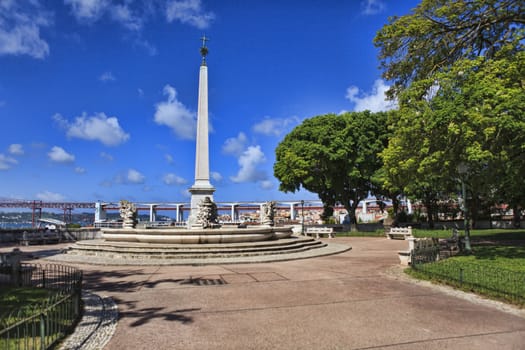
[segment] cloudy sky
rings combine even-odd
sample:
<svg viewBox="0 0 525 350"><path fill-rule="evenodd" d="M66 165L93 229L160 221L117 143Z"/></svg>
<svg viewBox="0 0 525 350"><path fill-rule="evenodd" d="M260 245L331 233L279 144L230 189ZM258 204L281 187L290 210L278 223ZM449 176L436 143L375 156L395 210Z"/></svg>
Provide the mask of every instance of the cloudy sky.
<svg viewBox="0 0 525 350"><path fill-rule="evenodd" d="M216 201L258 200L317 199L312 193L285 194L278 191L278 181L273 175L274 149L284 135L307 118L322 114L367 109L374 111L392 108L383 95L389 84L381 79L372 38L389 16L406 14L419 3L414 0L327 0L276 1L200 0L0 0L0 198L54 201L117 201L122 198L137 201L188 201L188 190L194 180L195 135L201 36L209 36L208 48L211 183L217 188Z"/></svg>

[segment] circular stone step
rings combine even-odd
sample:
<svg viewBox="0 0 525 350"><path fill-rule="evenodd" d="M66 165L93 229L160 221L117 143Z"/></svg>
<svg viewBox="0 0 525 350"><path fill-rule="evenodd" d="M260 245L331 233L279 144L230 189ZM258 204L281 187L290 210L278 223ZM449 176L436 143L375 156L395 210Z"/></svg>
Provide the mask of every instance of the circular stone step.
<svg viewBox="0 0 525 350"><path fill-rule="evenodd" d="M120 242L100 240L79 241L73 245L63 254L53 256L46 259L55 261L110 265L197 265L247 263L293 260L340 253L352 249L349 246L317 240L308 237L298 236L292 236L288 238L270 241L212 244L160 244L133 242Z"/></svg>

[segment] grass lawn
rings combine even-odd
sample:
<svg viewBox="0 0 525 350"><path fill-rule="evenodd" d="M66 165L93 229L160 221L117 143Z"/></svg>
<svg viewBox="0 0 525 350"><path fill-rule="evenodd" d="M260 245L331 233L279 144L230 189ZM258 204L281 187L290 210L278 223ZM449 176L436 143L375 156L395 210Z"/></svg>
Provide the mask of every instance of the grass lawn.
<svg viewBox="0 0 525 350"><path fill-rule="evenodd" d="M0 287L0 305L2 305L0 316L0 319L4 318L12 311L25 306L32 305L37 305L43 302L51 296L56 293L56 291L39 288L9 287Z"/></svg>
<svg viewBox="0 0 525 350"><path fill-rule="evenodd" d="M385 234L383 230L378 230L374 231L353 231L355 232L350 231L336 232L336 236L339 237L385 237Z"/></svg>
<svg viewBox="0 0 525 350"><path fill-rule="evenodd" d="M420 265L417 270L409 268L405 271L414 277L452 285L461 289L519 305L525 306L525 246L521 240L518 244L512 246L512 240L504 233L493 232L489 235L482 235L478 237L491 237L491 244L473 244L471 255L460 255L433 263ZM505 245L498 245L498 240L505 242Z"/></svg>
<svg viewBox="0 0 525 350"><path fill-rule="evenodd" d="M525 229L474 229L470 231L471 240L474 242L482 240L499 241L510 241L521 240L525 241ZM420 238L425 237L446 238L450 238L452 235L452 230L434 229L413 229L413 236ZM372 237L385 237L384 229L374 231L364 231L350 232L352 231L337 232L337 236L343 236L363 237L367 236ZM464 230L457 230L460 236L464 235Z"/></svg>
<svg viewBox="0 0 525 350"><path fill-rule="evenodd" d="M525 273L525 245L520 246L496 245L492 246L480 245L473 245L472 250L472 254L468 256L459 256L452 258L458 262L473 263L485 266L500 268L512 271L522 272Z"/></svg>
<svg viewBox="0 0 525 350"><path fill-rule="evenodd" d="M473 229L469 231L472 241L480 240L503 241L508 241L521 240L525 241L525 229ZM452 230L441 230L419 229L414 229L412 234L416 237L425 237L446 238L450 238L452 235ZM464 235L464 230L458 230L458 235Z"/></svg>
<svg viewBox="0 0 525 350"><path fill-rule="evenodd" d="M525 230L521 229L475 229L470 231L472 246L472 254L467 256L456 256L453 259L459 262L474 263L486 266L499 267L514 271L520 271L525 272ZM427 230L417 229L413 231L415 237L427 237L450 238L452 234L452 230ZM463 235L464 231L459 231L459 235Z"/></svg>
<svg viewBox="0 0 525 350"><path fill-rule="evenodd" d="M0 287L0 303L1 307L0 318L0 349L12 350L25 349L40 349L42 344L46 348L52 344L60 340L75 322L66 310L71 310L72 307L66 304L51 307L46 302L50 299L56 301L52 297L59 292L40 288L8 287ZM41 328L40 314L45 315L46 321L44 322L45 328L43 335L41 333ZM44 305L47 305L45 311L39 307Z"/></svg>

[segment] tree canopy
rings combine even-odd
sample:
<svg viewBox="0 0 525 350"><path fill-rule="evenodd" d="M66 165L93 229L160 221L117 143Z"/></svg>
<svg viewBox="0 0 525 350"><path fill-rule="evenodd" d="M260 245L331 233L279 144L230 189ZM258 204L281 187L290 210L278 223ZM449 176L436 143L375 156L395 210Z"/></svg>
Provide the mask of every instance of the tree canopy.
<svg viewBox="0 0 525 350"><path fill-rule="evenodd" d="M401 193L423 202L430 220L439 200L446 200L457 196L459 178L466 182L472 199L468 203L475 214L478 208L504 202L517 209L525 207L525 41L525 2L518 0L423 0L409 15L392 18L377 34L374 41L379 50L379 58L384 78L393 84L388 97L397 100L399 109L388 113L353 112L338 116L331 114L308 119L286 136L276 149L277 160L274 166L274 174L280 181L280 190L294 192L302 188L318 194L325 205L344 204L354 222L357 203L368 195L387 196L394 200ZM459 164L468 166L468 174L459 174Z"/></svg>
<svg viewBox="0 0 525 350"><path fill-rule="evenodd" d="M376 46L380 49L379 58L384 78L395 84L390 91L391 97L396 96L412 82L427 78L438 72L448 68L459 59L483 56L490 59L503 47L511 43L519 43L524 39L523 25L525 25L525 6L522 0L424 0L408 15L390 18L388 23L377 34L374 40ZM515 51L523 50L522 44L515 45Z"/></svg>
<svg viewBox="0 0 525 350"><path fill-rule="evenodd" d="M381 161L377 155L386 145L388 137L387 132L387 114L383 112L375 113L366 111L349 113L341 115L329 114L307 119L288 134L276 149L276 162L274 166L274 174L280 182L279 189L285 192L294 192L302 188L317 194L326 206L340 203L345 206L353 223L355 223L355 210L359 202L367 197L369 192L375 193L378 189L377 184L373 181L376 173L381 167Z"/></svg>
<svg viewBox="0 0 525 350"><path fill-rule="evenodd" d="M386 174L384 183L387 187L400 188L431 206L431 202L454 191L459 177L457 166L462 163L468 165L468 185L474 200L471 204L479 204L480 199L493 202L502 201L523 206L525 196L523 176L517 175L524 172L525 130L525 79L525 59L523 45L525 16L523 2L508 0L478 0L474 1L425 0L409 15L392 19L377 35L375 41L380 48L380 58L385 77L390 78L394 84L390 94L398 99L400 110L389 120L394 132L388 147L382 153Z"/></svg>
<svg viewBox="0 0 525 350"><path fill-rule="evenodd" d="M422 199L422 192L427 192L432 188L442 192L453 191L459 177L457 166L461 163L468 165L471 190L485 191L484 198L492 197L493 201L504 200L508 202L518 202L523 205L525 183L522 176L515 176L524 171L525 143L525 97L524 82L521 77L525 76L525 54L521 52L509 58L502 52L486 62L483 58L459 60L450 70L438 73L431 78L415 82L400 96L411 103L402 103L394 122L395 130L388 146L382 153L388 180L384 185L404 188L407 193ZM434 87L433 92L426 91L430 79ZM426 92L427 98L417 99ZM500 197L507 192L506 198Z"/></svg>

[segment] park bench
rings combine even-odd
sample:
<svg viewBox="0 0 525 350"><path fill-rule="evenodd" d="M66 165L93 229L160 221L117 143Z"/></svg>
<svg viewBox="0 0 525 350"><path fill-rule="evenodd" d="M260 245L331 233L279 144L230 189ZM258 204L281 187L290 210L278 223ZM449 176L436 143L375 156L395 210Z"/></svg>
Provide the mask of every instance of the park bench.
<svg viewBox="0 0 525 350"><path fill-rule="evenodd" d="M334 238L335 234L334 233L333 227L317 227L313 226L315 227L307 227L306 230L306 235L310 235L314 238L314 234L316 239L317 239L321 238L319 237L325 235L329 237L330 238Z"/></svg>
<svg viewBox="0 0 525 350"><path fill-rule="evenodd" d="M385 232L388 239L406 239L410 237L412 237L412 227L408 226L410 227L391 227L389 231Z"/></svg>
<svg viewBox="0 0 525 350"><path fill-rule="evenodd" d="M408 237L407 240L409 245L408 250L398 251L399 260L402 265L412 265L412 260L414 256L414 251L427 250L433 250L438 252L436 258L439 258L439 243L438 239L434 238L420 238Z"/></svg>

